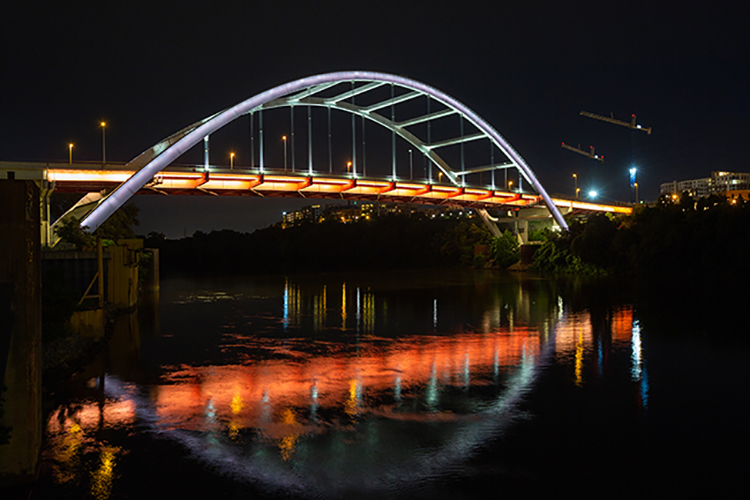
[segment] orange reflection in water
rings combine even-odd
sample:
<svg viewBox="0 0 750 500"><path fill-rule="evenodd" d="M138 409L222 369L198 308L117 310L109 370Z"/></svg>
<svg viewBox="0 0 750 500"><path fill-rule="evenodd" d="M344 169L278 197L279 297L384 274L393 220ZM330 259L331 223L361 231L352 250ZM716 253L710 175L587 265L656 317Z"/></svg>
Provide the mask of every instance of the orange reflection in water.
<svg viewBox="0 0 750 500"><path fill-rule="evenodd" d="M51 414L47 422L47 458L52 460L55 480L60 484L76 480L81 473L83 456L88 453L99 453L99 465L90 472L91 493L93 497L102 500L110 497L117 455L121 449L110 446L100 446L96 433L99 429L133 424L135 419L135 403L129 399L112 399L108 398L100 402L91 402L72 409L60 407Z"/></svg>
<svg viewBox="0 0 750 500"><path fill-rule="evenodd" d="M618 308L613 315L611 327L612 337L613 342L626 343L631 342L633 325L633 310L632 306Z"/></svg>
<svg viewBox="0 0 750 500"><path fill-rule="evenodd" d="M419 337L415 339L390 341L384 346L373 343L360 344L354 353L322 355L296 351L294 359L272 359L246 365L196 367L183 367L167 375L168 384L155 388L156 412L162 424L183 429L200 430L214 429L217 421L229 429L230 437L243 428L256 428L267 438L277 440L283 457L288 458L300 434L310 430L311 423L295 409L306 408L337 408L355 422L360 414L378 410L372 396L392 392L400 397L401 392L413 388L416 392L434 384L464 386L474 377L486 379L493 369L501 371L520 364L524 356L538 355L540 348L538 330L516 325L512 335L506 331L464 334L448 337ZM268 340L267 344L284 342Z"/></svg>

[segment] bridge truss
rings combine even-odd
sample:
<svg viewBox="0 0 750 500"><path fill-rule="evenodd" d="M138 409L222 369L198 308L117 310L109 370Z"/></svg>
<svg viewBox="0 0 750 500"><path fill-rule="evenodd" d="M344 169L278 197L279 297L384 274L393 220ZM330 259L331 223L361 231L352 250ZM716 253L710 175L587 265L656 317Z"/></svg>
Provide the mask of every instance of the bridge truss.
<svg viewBox="0 0 750 500"><path fill-rule="evenodd" d="M345 71L311 76L270 89L187 127L167 138L129 162L123 170L136 172L103 199L80 223L85 230L93 231L132 196L145 188L159 189L160 173L188 150L203 141L205 153L205 166L201 183L206 184L211 176L208 158L209 135L248 113L253 124L254 115L258 113L259 135L259 163L247 173L258 177L254 180L243 179L247 189L266 184L270 174L264 162L263 115L264 110L289 107L293 116L295 108L307 108L308 167L293 173L308 176L309 181L292 180L298 193L309 192L314 196L313 186L322 173L315 170L312 157L312 127L310 110L313 106L327 108L329 117L329 175L331 172L330 114L332 110L349 113L352 118L352 165L342 185L337 179L317 183L320 198L327 192L359 190L369 190L368 194L417 195L424 203L430 197L440 200L452 198L475 202L484 199L511 206L543 203L561 228L568 229L561 213L525 161L495 129L472 110L454 98L424 83L391 74L361 71ZM367 179L364 158L361 166L357 165L355 122L357 118L380 125L391 132L392 170L386 179ZM399 178L396 159L396 140L398 136L429 161L429 175L423 185L412 185ZM433 142L429 126L450 117L458 117L459 131L451 137ZM483 164L467 166L463 146L478 141L487 142L488 160ZM518 185L514 187L503 184L496 193L495 171L512 169L518 171ZM400 121L396 121L396 107L420 100L425 102L424 112L413 114ZM472 190L467 184L467 176L488 171L492 179L489 189ZM460 160L448 162L440 152L455 146L460 147ZM442 174L453 187L440 187ZM524 192L523 180L532 188L532 193ZM438 174L438 183L432 174Z"/></svg>

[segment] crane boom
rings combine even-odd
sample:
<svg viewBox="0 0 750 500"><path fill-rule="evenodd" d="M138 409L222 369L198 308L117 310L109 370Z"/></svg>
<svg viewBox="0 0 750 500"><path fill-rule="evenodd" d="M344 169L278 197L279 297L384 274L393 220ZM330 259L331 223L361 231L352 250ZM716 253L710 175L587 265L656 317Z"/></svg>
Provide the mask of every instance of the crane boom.
<svg viewBox="0 0 750 500"><path fill-rule="evenodd" d="M634 113L631 117L631 121L627 122L620 120L616 119L612 116L608 117L584 111L580 111L580 115L626 127L635 130L640 130L646 132L650 135L651 133L651 128L645 128L640 125L636 124L636 117Z"/></svg>
<svg viewBox="0 0 750 500"><path fill-rule="evenodd" d="M605 157L595 154L595 150L593 146L590 147L590 151L585 151L580 148L580 145L576 148L568 145L563 142L562 147L569 150L596 160L603 162Z"/></svg>

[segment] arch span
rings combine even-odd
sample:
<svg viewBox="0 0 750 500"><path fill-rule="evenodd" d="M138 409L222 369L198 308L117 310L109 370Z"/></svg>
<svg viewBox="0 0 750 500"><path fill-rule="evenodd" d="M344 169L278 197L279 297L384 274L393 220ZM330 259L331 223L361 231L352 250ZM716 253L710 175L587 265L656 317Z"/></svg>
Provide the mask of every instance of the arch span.
<svg viewBox="0 0 750 500"><path fill-rule="evenodd" d="M385 73L362 71L344 71L311 76L281 85L256 95L236 105L187 127L159 143L134 159L130 165L141 169L106 197L80 224L84 230L93 231L159 172L208 135L244 115L259 109L298 104L306 104L331 107L364 116L392 130L413 145L441 169L452 182L459 184L464 181L458 177L469 172L454 172L434 150L440 147L487 137L511 162L502 166L514 166L540 195L551 214L562 229L569 229L562 215L529 166L504 138L488 123L472 110L454 98L426 84L400 76ZM451 114L457 114L474 126L480 133L440 143L426 144L405 129L412 123L396 123L372 112L420 96L427 96L445 106L446 110L421 117L424 121ZM405 94L365 108L341 103L348 98L386 84L397 85L411 91ZM313 95L343 82L368 82L358 88L332 98L324 99Z"/></svg>

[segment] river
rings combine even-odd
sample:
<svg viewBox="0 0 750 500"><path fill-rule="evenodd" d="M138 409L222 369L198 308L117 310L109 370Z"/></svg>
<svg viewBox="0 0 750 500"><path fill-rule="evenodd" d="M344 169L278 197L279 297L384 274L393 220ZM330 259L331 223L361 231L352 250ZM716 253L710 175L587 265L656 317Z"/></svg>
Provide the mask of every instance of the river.
<svg viewBox="0 0 750 500"><path fill-rule="evenodd" d="M531 494L664 495L731 492L745 481L745 409L750 380L745 343L721 330L709 336L671 329L641 316L638 304L611 284L592 285L491 271L422 271L163 280L160 294L145 298L136 313L119 317L107 351L70 382L61 382L47 397L42 476L32 498L385 498L475 498L489 495L516 498Z"/></svg>

